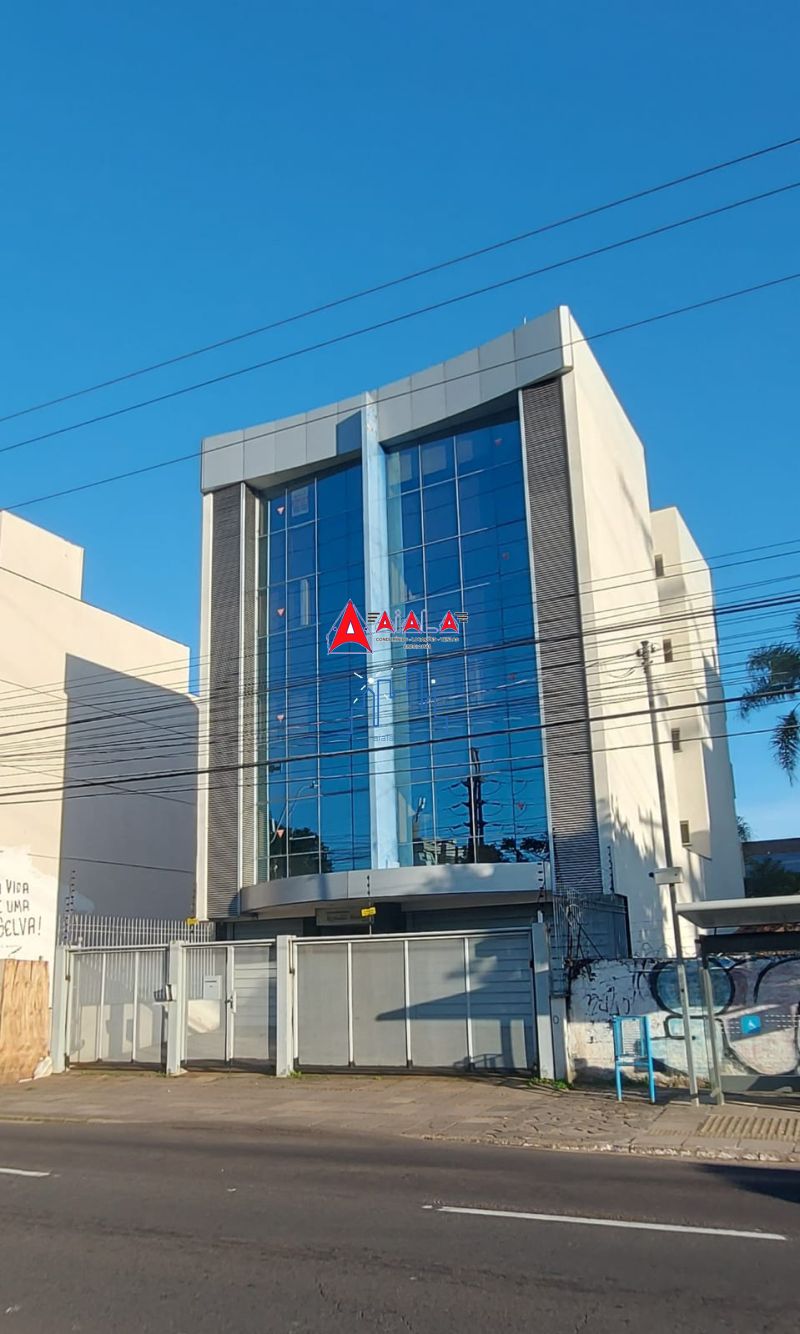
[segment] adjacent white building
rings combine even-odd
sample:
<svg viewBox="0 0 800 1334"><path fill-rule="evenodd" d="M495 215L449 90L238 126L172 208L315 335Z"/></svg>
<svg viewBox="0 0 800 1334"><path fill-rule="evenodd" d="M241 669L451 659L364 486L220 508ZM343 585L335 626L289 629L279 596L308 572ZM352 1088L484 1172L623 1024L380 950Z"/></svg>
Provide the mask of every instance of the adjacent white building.
<svg viewBox="0 0 800 1334"><path fill-rule="evenodd" d="M84 549L8 512L0 513L0 958L51 958L58 910L71 905L76 912L132 917L184 917L193 911L196 846L195 769L197 749L197 707L189 688L189 648L82 600ZM149 778L172 770L189 771L188 778Z"/></svg>

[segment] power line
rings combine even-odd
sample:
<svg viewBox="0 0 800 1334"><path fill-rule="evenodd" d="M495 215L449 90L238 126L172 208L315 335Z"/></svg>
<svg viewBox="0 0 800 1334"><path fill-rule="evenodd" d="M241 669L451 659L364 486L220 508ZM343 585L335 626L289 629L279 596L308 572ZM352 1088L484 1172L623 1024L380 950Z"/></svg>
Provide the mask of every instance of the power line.
<svg viewBox="0 0 800 1334"><path fill-rule="evenodd" d="M769 145L617 198L444 260L276 320L113 377L0 416L0 424L61 404L278 329L469 261L501 250L573 223L587 219L690 182L797 145L800 141L798 136Z"/></svg>
<svg viewBox="0 0 800 1334"><path fill-rule="evenodd" d="M510 719L538 705L538 681L535 677L515 678L470 689L466 686L454 693L450 681L446 693L448 720L460 712L471 716L494 712L507 713ZM164 749L175 750L174 744L168 741L142 744L139 736L109 733L108 739L93 739L52 750L29 748L2 756L4 767L21 758L31 763L67 755L84 757L82 763L71 758L70 768L96 768L98 755L118 755L127 748L135 751L138 761L157 756ZM700 698L682 700L682 706L701 712L718 707L718 697L707 694L708 682L705 668L699 664L678 672L670 668L667 679L660 682L662 694L674 700L676 696L696 694ZM635 665L622 681L610 684L599 682L590 685L587 695L590 708L619 704L642 695L640 690L630 693ZM370 702L362 688L347 713L334 715L326 712L321 723L327 738L366 722ZM436 706L444 698L429 687L423 691L423 713L407 712L402 703L402 695L393 697L393 725L400 729L418 721L428 721L428 708L438 713ZM286 740L295 744L303 738L316 736L319 731L315 714L313 718L303 717L285 724ZM238 733L235 726L229 730L217 729L214 740L233 739ZM729 675L727 679L727 690L737 683L748 684L748 675ZM266 740L266 719L262 724L262 740ZM548 699L552 702L553 684L548 689ZM692 655L687 654L683 661L691 663ZM352 711L360 703L361 715ZM623 658L630 661L632 649Z"/></svg>
<svg viewBox="0 0 800 1334"><path fill-rule="evenodd" d="M424 665L434 671L482 661L489 654L504 652L506 648L532 647L537 642L533 636L520 636L498 645L477 645L394 664L390 674L400 679L405 674L418 672ZM131 728L123 733L116 724L117 718L129 718L136 723L138 710L121 710L114 714L103 713L98 717L73 720L67 727L79 721L91 727L91 740L84 746L77 743L66 747L66 754L81 751L122 748L126 744L143 748L141 733ZM689 687L693 680L706 681L707 663L701 660L707 649L716 647L716 639L707 641L699 640L674 657L662 685L670 692ZM585 669L587 693L607 698L619 690L621 683L602 679L602 673L630 660L630 648L586 663L581 657L557 664L559 670L569 667L581 667ZM268 704L269 696L276 693L282 705L285 687L249 685L244 687L232 686L226 690L222 705L231 720L238 720L238 701L242 698L257 698ZM177 743L192 744L197 733L193 725L182 728L157 729L165 738L156 744L176 748ZM323 685L330 684L356 687L353 677L363 680L362 672L347 667L342 673L319 678ZM61 729L61 724L38 725L0 734L0 738L26 737ZM750 656L749 651L743 660L727 662L724 673L730 681L733 668L746 666ZM294 681L288 690L291 699L296 685L301 691L306 684L316 684L317 675ZM218 692L214 691L217 704L215 739L229 734L220 731L222 717ZM65 754L64 746L48 752L29 748L23 755ZM636 637L647 624L643 622L632 625L632 634ZM698 663L679 673L673 668L683 662L691 664ZM27 716L47 711L24 710ZM735 639L749 638L752 632L748 631ZM325 722L338 720L326 715ZM115 725L103 728L105 722ZM29 745L39 746L34 739Z"/></svg>
<svg viewBox="0 0 800 1334"><path fill-rule="evenodd" d="M57 855L31 851L29 855L33 858L37 858L56 861L63 864L77 862L82 864L105 865L133 869L137 869L174 874L179 874L194 877L195 871L181 868L169 867L131 862L122 862L106 859L79 857L61 853Z"/></svg>
<svg viewBox="0 0 800 1334"><path fill-rule="evenodd" d="M519 636L500 645L476 645L466 649L462 648L397 664L397 670L400 675L425 663L431 666L433 670L447 670L448 663L460 669L465 663L480 664L492 655L515 649L532 647L537 641L532 634ZM87 743L81 747L77 742L66 747L72 753L107 753L111 750L119 750L126 735L117 729L109 734L107 739L99 739L97 730L106 720L127 719L136 720L143 710L120 710L106 715L100 719L93 717L74 719L71 724L72 730L81 725L90 728ZM243 697L252 699L261 693L266 703L270 688L249 686L242 690L231 688L228 699L222 702L222 713L218 700L215 726L205 735L213 735L215 740L223 739L228 733L224 730L234 725L238 728L238 698ZM719 610L720 615L740 614L766 604L771 606L777 602L780 610L787 604L795 607L800 601L800 594L793 594L788 597L728 604ZM1 734L0 739L33 738L66 730L67 724L58 722L20 728ZM605 699L613 697L614 687L604 687L601 682L588 679L586 693L590 696L596 694ZM651 634L654 628L652 620L626 623L626 639L630 639L631 634L638 635L641 630ZM340 676L327 678L333 684L352 685L353 675L360 675L350 666ZM601 658L591 665L599 670L610 662L625 661L629 654L621 653L610 658ZM698 616L705 617L717 615L715 608L709 608L681 618L694 625ZM668 693L690 688L666 678L662 686ZM568 642L585 636L567 635L542 639L537 642ZM584 666L581 658L558 664L558 671L570 666ZM41 756L44 752L31 750L29 746L38 744L31 739L25 758L35 758L37 753ZM287 737L298 735L290 718L286 725ZM666 620L670 628L676 627L678 618L672 613ZM147 742L138 741L137 748L140 754L147 752ZM330 726L337 720L323 715L321 724ZM193 735L179 738L188 746L193 745ZM277 697L282 705L284 698L282 689ZM263 719L259 724L259 729L267 726L267 720ZM154 706L148 713L158 711L159 706ZM607 627L616 634L618 627ZM230 736L238 735L238 731L231 731ZM59 753L64 753L64 747L59 747ZM315 676L308 681L317 681Z"/></svg>
<svg viewBox="0 0 800 1334"><path fill-rule="evenodd" d="M178 672L183 679L188 672L206 663L209 658L198 656L186 662L182 659L168 659L146 664L139 663L115 670L121 675L147 672L149 677L134 676L130 682L102 695L102 704L135 699L141 692L141 683L160 689L170 690L170 686L161 686L151 680L152 676ZM793 546L799 539L792 538L779 542L731 550L710 556L704 563L712 574L718 569L797 555L797 551L780 552L773 550L777 547ZM23 713L27 716L46 711L54 712L58 705L40 707L36 709L24 706L21 702L32 693L46 694L49 690L63 689L63 677L53 681L23 686L11 691L0 692L0 713ZM624 586L630 586L631 575L648 572L645 568L603 577L597 580L583 581L577 594L562 594L551 600L578 597L599 583L614 579L624 581ZM76 703L80 702L80 693L99 681L107 681L108 671L82 676L73 685L69 695ZM731 562L725 565L714 565L714 561L723 561L727 557L771 550L772 555ZM665 576L670 577L684 567L697 564L697 557L690 560L673 563L665 567ZM201 703L201 697L184 693L175 687L176 707L188 699ZM587 671L605 666L612 660L607 657L594 662L585 663ZM718 640L721 647L735 640L749 637L749 631ZM614 589L614 584L597 590L600 594ZM539 607L552 599L541 599L537 600ZM29 577L14 571L15 576L25 579ZM651 569L651 577L656 581Z"/></svg>
<svg viewBox="0 0 800 1334"><path fill-rule="evenodd" d="M610 634L627 637L639 629L651 634L660 625L674 629L686 623L693 624L699 619L710 617L716 619L762 608L779 609L800 605L800 593L793 592L769 598L743 600L736 603L714 605L704 608L651 616L644 620L619 622L613 625L591 627L583 632L545 636L523 635L498 645L474 645L438 653L431 659L428 654L422 659L443 667L448 661L460 661L466 657L473 661L489 653L505 652L510 649L546 644L565 644ZM97 722L97 718L78 718L68 723L49 723L0 733L0 741L16 736L64 730L68 725L72 728ZM145 709L121 710L107 714L108 718L134 718L161 712L168 708L174 708L174 700L166 705L154 705ZM344 668L340 679L350 679L353 668ZM253 696L259 688L249 687L241 694ZM316 673L307 680L314 683L319 679ZM215 697L212 690L208 698L212 704ZM405 669L414 660L405 659ZM559 671L563 666L580 664L559 664ZM262 692L266 692L271 687L262 687ZM653 607L654 614L661 609Z"/></svg>
<svg viewBox="0 0 800 1334"><path fill-rule="evenodd" d="M350 747L327 752L319 751L270 758L271 762L289 764L307 760L316 760L324 757L366 755L440 745L462 740L477 744L483 739L499 735L508 736L530 731L541 732L552 731L584 724L608 724L620 720L645 716L649 718L650 709L629 710L616 714L581 715L577 717L530 724L517 727L494 728L484 732L469 731L455 736L428 737L421 740L404 740L376 746ZM230 774L263 768L264 760L258 759L228 764L167 770L110 778L115 786L131 782L154 781L173 778L200 777L224 773ZM95 779L87 779L57 788L22 789L15 791L3 790L2 797L23 796L38 792L81 790L103 785L108 782L108 776ZM661 715L698 708L694 701L680 704L660 704L657 711ZM722 696L710 703L710 707L720 708L728 704L741 703L747 696L740 695L731 697Z"/></svg>
<svg viewBox="0 0 800 1334"><path fill-rule="evenodd" d="M123 792L99 793L87 790L92 785L88 782L71 788L49 789L29 789L21 793L7 792L0 793L0 806L7 805L15 807L38 804L50 804L55 801L69 799L123 796ZM732 737L748 737L769 733L774 729L766 727L736 731L725 730L721 732L682 737L682 745L711 740L726 740ZM537 772L544 767L544 758L540 751L527 756L512 756L509 760L508 776L512 781L521 772ZM580 756L631 750L652 749L652 738L639 742L628 742L613 746L598 746L588 750L571 750L564 753L567 758ZM208 773L223 772L229 775L236 769L261 767L260 762L247 766L222 766L212 770L195 771L175 776L188 777L197 772ZM463 739L458 737L445 737L431 741L403 743L407 746L429 745ZM332 792L322 793L323 797L333 795L352 795L353 787L351 781L350 786ZM479 741L484 737L500 734L500 729L480 734L469 734L469 741ZM257 786L257 778L243 774L243 784L254 790ZM456 763L443 766L432 766L431 781L435 782L436 774L443 768L458 768ZM225 789L225 784L207 785L204 791L211 792ZM376 776L387 776L398 773L396 768L392 770L375 770ZM28 801L4 800L19 795L31 795L33 799ZM337 755L343 756L354 752L337 751L324 753L327 759ZM534 725L510 730L517 733L538 730ZM196 785L173 789L178 792L196 792ZM352 775L346 772L330 777L351 780ZM671 746L671 737L658 740L660 746ZM576 722L592 720L566 720L562 726L575 726ZM522 760L532 760L532 764L525 766L518 764ZM46 794L55 791L55 796L44 795L37 798L38 793ZM400 775L412 773L409 769L399 771ZM486 770L487 775L494 775L495 770ZM326 782L324 776L319 782ZM463 765L458 771L463 772Z"/></svg>
<svg viewBox="0 0 800 1334"><path fill-rule="evenodd" d="M629 331L745 296L780 286L800 279L800 271L769 280L636 320L592 334L572 339L565 345L571 348ZM185 462L196 460L206 455L231 446L226 443L174 457L48 493L2 507L11 513L41 503L147 474ZM382 403L407 396L412 390L404 390L382 397ZM338 410L315 415L317 422L338 416ZM541 356L560 350L563 345L559 343L548 349L542 349L534 355ZM278 426L262 435L273 435L292 428ZM454 383L474 372L468 372L461 376L454 376L448 383ZM497 364L493 369L514 364L513 360ZM77 429L87 423L75 423L65 430ZM372 330L364 329L341 337L349 337ZM262 437L257 434L250 437L251 441ZM402 316L388 323L408 317ZM31 439L20 444L33 443ZM420 314L426 311L418 311L411 314ZM96 418L91 421L99 421L105 418ZM260 369L258 366L247 369Z"/></svg>
<svg viewBox="0 0 800 1334"><path fill-rule="evenodd" d="M114 674L132 678L123 686L101 696L103 703L123 697L133 699L140 691L141 684L175 692L176 708L186 699L199 701L200 697L184 691L182 687L163 686L150 680L152 676L178 673L183 681L191 672L209 661L211 655L197 655L188 659L180 658L158 660L153 663L135 664L113 669ZM800 555L800 548L787 551L776 551L780 547L794 547L800 538L794 537L782 541L730 550L709 556L674 562L665 566L665 578L673 577L690 566L700 565L700 569L687 572L691 574L714 573L721 569ZM582 581L577 592L537 598L537 606L541 607L551 602L577 598L594 590L598 596L622 586L633 587L633 575L650 574L650 580L637 580L636 583L657 582L651 566ZM53 681L18 687L11 691L0 692L0 713L9 711L5 706L24 699L31 693L46 693L50 690L63 690L63 676ZM77 700L80 692L99 681L107 682L108 670L81 676L71 685L70 696ZM9 571L0 566L0 574L9 573L43 588L50 587L18 571ZM748 560L730 561L726 558L746 554ZM771 555L750 556L754 552L760 552L771 551ZM38 710L24 709L28 714ZM13 711L22 711L18 705Z"/></svg>
<svg viewBox="0 0 800 1334"><path fill-rule="evenodd" d="M674 231L700 221L719 216L745 206L779 196L800 188L799 180L677 220L548 264L426 305L316 342L272 357L245 367L241 367L137 402L0 447L2 454L51 439L189 394L336 345L460 303L560 269L581 261L616 251L632 244Z"/></svg>

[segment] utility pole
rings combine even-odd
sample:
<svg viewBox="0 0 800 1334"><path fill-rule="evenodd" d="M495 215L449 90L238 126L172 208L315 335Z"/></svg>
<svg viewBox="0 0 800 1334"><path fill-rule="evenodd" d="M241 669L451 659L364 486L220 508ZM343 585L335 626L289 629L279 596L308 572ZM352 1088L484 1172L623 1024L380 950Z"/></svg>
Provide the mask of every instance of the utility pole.
<svg viewBox="0 0 800 1334"><path fill-rule="evenodd" d="M656 712L652 673L652 646L649 641L643 640L637 653L642 663L646 686L659 801L665 859L668 868L673 868L673 853ZM675 881L667 883L676 953L676 964L681 1006L690 1096L693 1103L699 1104L698 1089L693 1056L687 976L677 909Z"/></svg>
<svg viewBox="0 0 800 1334"><path fill-rule="evenodd" d="M477 747L470 747L470 772L468 777L460 782L467 790L467 800L464 804L468 812L469 847L466 861L478 862L478 849L483 846L485 839L485 828L484 801L482 789L483 781L481 771L480 753Z"/></svg>

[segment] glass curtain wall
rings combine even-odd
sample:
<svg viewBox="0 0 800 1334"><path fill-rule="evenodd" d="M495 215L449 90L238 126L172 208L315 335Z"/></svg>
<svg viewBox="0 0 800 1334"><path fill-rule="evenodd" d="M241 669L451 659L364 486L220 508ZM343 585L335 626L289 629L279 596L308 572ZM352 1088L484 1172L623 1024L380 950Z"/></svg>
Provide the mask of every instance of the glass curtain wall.
<svg viewBox="0 0 800 1334"><path fill-rule="evenodd" d="M366 717L351 708L358 687L352 658L327 654L326 633L350 597L359 608L364 606L364 575L361 464L354 464L263 495L259 538L257 851L259 880L370 866L370 829Z"/></svg>
<svg viewBox="0 0 800 1334"><path fill-rule="evenodd" d="M447 612L468 614L458 644L441 642L422 651L405 644L393 644L393 682L399 843L401 865L538 860L547 855L547 822L519 422L510 417L398 448L387 456L390 587L392 604L438 627Z"/></svg>

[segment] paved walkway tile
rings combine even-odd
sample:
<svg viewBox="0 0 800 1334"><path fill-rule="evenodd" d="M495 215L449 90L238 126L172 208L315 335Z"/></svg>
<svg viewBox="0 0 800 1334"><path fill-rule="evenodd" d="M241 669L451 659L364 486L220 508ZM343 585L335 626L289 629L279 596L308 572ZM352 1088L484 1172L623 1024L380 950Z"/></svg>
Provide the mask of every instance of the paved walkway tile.
<svg viewBox="0 0 800 1334"><path fill-rule="evenodd" d="M369 1134L593 1151L730 1158L800 1163L800 1115L794 1102L785 1108L738 1102L719 1109L711 1105L692 1106L685 1092L670 1090L653 1106L637 1091L618 1104L612 1089L548 1090L519 1079L388 1076L315 1075L286 1080L246 1073L192 1072L174 1080L149 1072L78 1071L33 1082L0 1087L0 1119L70 1120L238 1126Z"/></svg>

